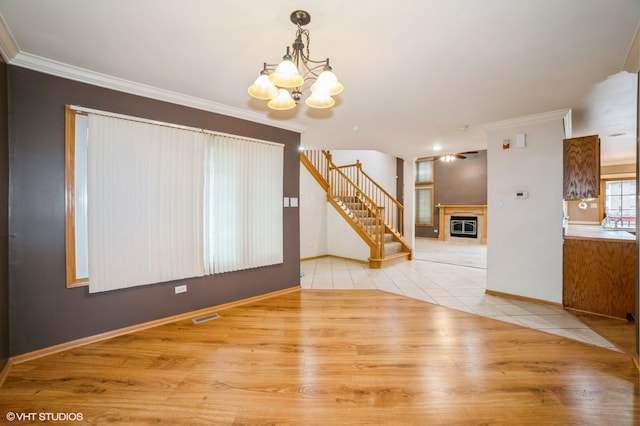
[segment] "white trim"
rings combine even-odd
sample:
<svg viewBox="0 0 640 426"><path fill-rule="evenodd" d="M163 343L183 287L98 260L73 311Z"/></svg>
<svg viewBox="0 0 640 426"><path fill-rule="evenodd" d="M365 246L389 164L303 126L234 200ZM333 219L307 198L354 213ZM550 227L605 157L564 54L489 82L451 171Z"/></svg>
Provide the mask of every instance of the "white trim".
<svg viewBox="0 0 640 426"><path fill-rule="evenodd" d="M234 134L229 134L212 130L187 126L166 122L122 114L105 111L73 105L69 105L69 108L77 112L81 112L115 118L139 122L143 123L180 129L184 130L204 133L223 136L232 138L245 140L272 145L280 146L284 146L284 144L276 142L242 136Z"/></svg>
<svg viewBox="0 0 640 426"><path fill-rule="evenodd" d="M568 224L571 225L592 225L599 226L602 224L596 221L570 221L569 219Z"/></svg>
<svg viewBox="0 0 640 426"><path fill-rule="evenodd" d="M630 44L627 49L627 51L620 68L621 70L625 70L625 68L630 59L631 55L633 54L633 50L634 46L638 40L640 45L640 42L638 39L640 36L640 22L639 22L635 32L634 31L634 36L631 40ZM631 71L634 73L638 71L639 70L634 70L636 71ZM640 58L638 58L638 59L640 63Z"/></svg>
<svg viewBox="0 0 640 426"><path fill-rule="evenodd" d="M624 173L623 173L602 174L601 177L602 180L613 180L617 179L624 180L631 180L635 178L636 174L632 172L626 172Z"/></svg>
<svg viewBox="0 0 640 426"><path fill-rule="evenodd" d="M17 44L8 26L0 14L0 53L5 60L9 63L14 60L19 51Z"/></svg>
<svg viewBox="0 0 640 426"><path fill-rule="evenodd" d="M301 124L288 121L280 121L272 120L258 113L253 112L203 99L158 88L92 71L34 55L28 53L18 52L9 63L14 65L52 75L117 91L123 92L203 110L296 132L302 133L308 128ZM2 32L0 23L0 43L2 40Z"/></svg>
<svg viewBox="0 0 640 426"><path fill-rule="evenodd" d="M517 118L484 124L479 127L488 132L501 129L526 126L527 125L540 123L564 118L568 116L570 117L571 109L569 108L563 109L521 117Z"/></svg>
<svg viewBox="0 0 640 426"><path fill-rule="evenodd" d="M565 136L565 138L572 138L572 111L573 110L569 109L564 118Z"/></svg>

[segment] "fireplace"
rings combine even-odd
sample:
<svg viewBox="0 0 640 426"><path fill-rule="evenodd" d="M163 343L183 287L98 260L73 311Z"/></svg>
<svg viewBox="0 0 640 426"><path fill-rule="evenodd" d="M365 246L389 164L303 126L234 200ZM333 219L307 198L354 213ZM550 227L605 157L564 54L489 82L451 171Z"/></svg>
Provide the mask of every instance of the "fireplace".
<svg viewBox="0 0 640 426"><path fill-rule="evenodd" d="M450 205L436 204L439 211L438 226L439 240L444 241L456 240L461 243L478 244L487 244L487 205ZM475 228L476 232L476 237L464 236L460 237L451 235L451 222L452 216L457 217L472 217L477 220Z"/></svg>
<svg viewBox="0 0 640 426"><path fill-rule="evenodd" d="M478 232L478 216L458 216L452 215L450 218L450 236L454 237L473 238L477 238Z"/></svg>

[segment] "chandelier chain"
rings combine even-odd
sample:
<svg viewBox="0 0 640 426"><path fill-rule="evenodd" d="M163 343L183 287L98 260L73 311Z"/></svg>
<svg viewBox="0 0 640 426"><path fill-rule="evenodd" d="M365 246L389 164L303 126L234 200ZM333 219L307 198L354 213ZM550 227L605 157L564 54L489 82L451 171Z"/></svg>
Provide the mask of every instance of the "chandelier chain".
<svg viewBox="0 0 640 426"><path fill-rule="evenodd" d="M303 29L298 24L299 32L305 36L305 47L306 53L303 55L309 58L310 56L310 39L309 30Z"/></svg>

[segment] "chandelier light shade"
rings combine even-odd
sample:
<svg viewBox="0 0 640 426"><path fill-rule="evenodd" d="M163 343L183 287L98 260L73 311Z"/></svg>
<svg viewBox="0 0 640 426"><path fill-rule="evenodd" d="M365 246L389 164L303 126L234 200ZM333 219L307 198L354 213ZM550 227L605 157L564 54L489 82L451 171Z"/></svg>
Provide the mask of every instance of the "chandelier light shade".
<svg viewBox="0 0 640 426"><path fill-rule="evenodd" d="M276 110L286 110L294 108L296 105L296 103L289 92L285 89L276 89L278 95L272 99L267 104L269 108Z"/></svg>
<svg viewBox="0 0 640 426"><path fill-rule="evenodd" d="M328 108L332 107L335 103L335 101L330 95L326 93L316 92L312 92L312 94L306 99L305 104L310 107L319 109Z"/></svg>
<svg viewBox="0 0 640 426"><path fill-rule="evenodd" d="M278 96L279 92L277 88L271 83L267 74L262 74L255 80L254 84L249 87L248 92L251 96L257 99L264 100L270 100Z"/></svg>
<svg viewBox="0 0 640 426"><path fill-rule="evenodd" d="M312 92L328 93L331 97L339 94L343 91L343 86L337 79L337 78L333 72L329 70L324 70L318 77L316 82L311 87Z"/></svg>
<svg viewBox="0 0 640 426"><path fill-rule="evenodd" d="M302 28L310 22L311 17L306 11L298 10L291 13L290 19L297 26L296 37L292 45L287 47L281 63L275 64L264 63L263 68L255 82L248 89L249 95L256 99L268 101L268 107L275 110L286 110L295 108L306 92L310 92L307 96L305 103L308 107L322 109L329 108L335 105L335 100L333 96L340 94L343 90L343 86L338 80L329 63L329 58L321 61L311 60L309 50L309 31Z"/></svg>

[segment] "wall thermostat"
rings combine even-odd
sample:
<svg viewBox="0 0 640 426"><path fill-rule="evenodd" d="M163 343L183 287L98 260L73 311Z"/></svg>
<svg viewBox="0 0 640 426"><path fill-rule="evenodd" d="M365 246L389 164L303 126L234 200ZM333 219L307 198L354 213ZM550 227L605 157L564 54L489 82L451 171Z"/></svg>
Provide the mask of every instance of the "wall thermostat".
<svg viewBox="0 0 640 426"><path fill-rule="evenodd" d="M516 194L516 198L519 199L523 199L528 198L528 192L526 191L517 191Z"/></svg>

